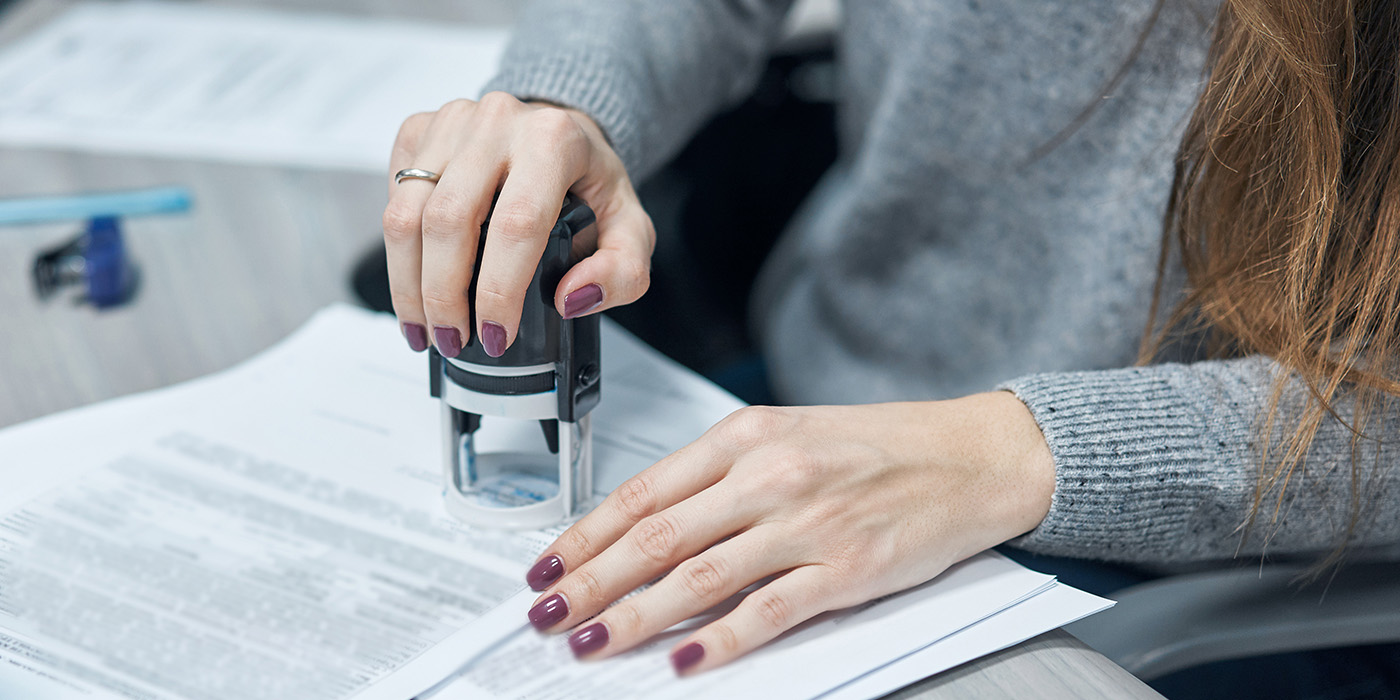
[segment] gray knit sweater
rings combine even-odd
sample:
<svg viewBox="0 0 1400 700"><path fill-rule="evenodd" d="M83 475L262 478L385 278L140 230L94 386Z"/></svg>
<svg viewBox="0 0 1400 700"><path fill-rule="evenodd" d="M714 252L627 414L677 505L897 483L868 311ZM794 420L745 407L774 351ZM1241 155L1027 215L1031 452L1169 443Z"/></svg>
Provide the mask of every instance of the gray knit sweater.
<svg viewBox="0 0 1400 700"><path fill-rule="evenodd" d="M1037 418L1054 456L1058 481L1049 517L1015 544L1035 551L1124 561L1193 563L1261 552L1302 555L1331 547L1348 513L1352 441L1344 425L1325 423L1275 525L1272 504L1246 540L1238 529L1250 512L1259 464L1257 424L1276 368L1267 357L1131 368L1147 315L1172 157L1199 89L1214 1L1170 0L1153 22L1151 0L847 0L838 42L842 95L839 114L840 157L771 256L762 278L754 312L774 382L782 398L803 403L841 403L950 397L1000 386L1020 396ZM748 93L790 4L783 0L544 0L528 5L492 89L573 106L595 117L638 181L671 156L707 117ZM1400 541L1400 449L1364 442L1359 461L1366 475L1365 516L1352 544L1384 554ZM1095 100L1099 108L1069 139L1038 160L1030 156ZM1101 92L1146 30L1147 42L1114 92Z"/></svg>

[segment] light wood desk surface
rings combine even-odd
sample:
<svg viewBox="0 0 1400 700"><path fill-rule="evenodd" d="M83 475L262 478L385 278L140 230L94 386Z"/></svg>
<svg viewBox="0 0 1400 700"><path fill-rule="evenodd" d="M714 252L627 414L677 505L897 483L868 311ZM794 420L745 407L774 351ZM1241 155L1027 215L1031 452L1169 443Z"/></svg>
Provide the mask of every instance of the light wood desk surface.
<svg viewBox="0 0 1400 700"><path fill-rule="evenodd" d="M290 333L326 303L353 301L347 275L357 256L378 243L387 177L283 168L0 147L0 196L9 197L176 184L191 188L197 201L189 214L124 220L127 242L142 271L142 286L134 303L105 313L57 299L41 304L31 290L29 267L36 252L76 233L77 223L0 228L0 428L65 409L198 377L248 358ZM1065 632L1058 630L911 686L892 698L1156 698L1160 695ZM387 2L380 0L245 0L239 3L352 13L505 23L515 11L510 0ZM66 0L32 0L14 5L0 20L0 44L10 41L69 6Z"/></svg>

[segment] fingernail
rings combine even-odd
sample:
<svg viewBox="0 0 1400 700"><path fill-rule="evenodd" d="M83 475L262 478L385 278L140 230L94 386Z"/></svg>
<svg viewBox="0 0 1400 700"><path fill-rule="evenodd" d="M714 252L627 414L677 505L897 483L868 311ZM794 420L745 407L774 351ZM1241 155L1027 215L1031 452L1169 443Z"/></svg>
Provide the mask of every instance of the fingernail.
<svg viewBox="0 0 1400 700"><path fill-rule="evenodd" d="M532 608L528 613L528 617L532 625L537 629L542 631L554 626L563 620L568 616L568 608L567 603L561 595L556 594L547 598Z"/></svg>
<svg viewBox="0 0 1400 700"><path fill-rule="evenodd" d="M598 651L607 645L609 638L609 633L606 627L601 623L595 623L571 635L567 641L575 657L583 657Z"/></svg>
<svg viewBox="0 0 1400 700"><path fill-rule="evenodd" d="M598 284L590 284L573 291L566 295L564 299L564 319L572 319L594 310L603 303L603 291Z"/></svg>
<svg viewBox="0 0 1400 700"><path fill-rule="evenodd" d="M675 652L671 655L671 662L676 672L679 674L696 665L704 658L704 647L699 643L693 642L683 647Z"/></svg>
<svg viewBox="0 0 1400 700"><path fill-rule="evenodd" d="M507 336L505 329L500 324L490 321L486 321L482 323L481 334L481 340L483 348L490 357L499 357L505 352Z"/></svg>
<svg viewBox="0 0 1400 700"><path fill-rule="evenodd" d="M429 343L426 328L420 324L414 323L402 323L400 328L410 347L415 352L421 352L427 349Z"/></svg>
<svg viewBox="0 0 1400 700"><path fill-rule="evenodd" d="M542 591L561 577L564 572L563 560L556 555L550 555L533 566L527 574L526 580L531 590Z"/></svg>
<svg viewBox="0 0 1400 700"><path fill-rule="evenodd" d="M433 332L435 344L440 354L448 358L454 358L460 353L462 345L460 332L456 327L442 326L435 326Z"/></svg>

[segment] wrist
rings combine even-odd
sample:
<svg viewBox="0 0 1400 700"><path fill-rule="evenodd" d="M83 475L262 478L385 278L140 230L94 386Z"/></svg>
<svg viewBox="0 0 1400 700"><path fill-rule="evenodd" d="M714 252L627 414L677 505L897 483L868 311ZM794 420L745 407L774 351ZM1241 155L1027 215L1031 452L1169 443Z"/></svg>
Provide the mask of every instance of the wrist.
<svg viewBox="0 0 1400 700"><path fill-rule="evenodd" d="M965 397L957 400L974 426L963 434L968 454L973 455L994 494L992 515L997 525L998 544L1034 529L1048 515L1056 485L1053 456L1036 420L1028 408L1011 392L995 391Z"/></svg>

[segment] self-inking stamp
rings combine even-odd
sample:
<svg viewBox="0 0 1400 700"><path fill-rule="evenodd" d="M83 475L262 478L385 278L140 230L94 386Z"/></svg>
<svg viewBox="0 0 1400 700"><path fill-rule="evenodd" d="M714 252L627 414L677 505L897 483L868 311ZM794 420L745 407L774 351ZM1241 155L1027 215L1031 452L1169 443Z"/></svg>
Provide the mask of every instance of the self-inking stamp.
<svg viewBox="0 0 1400 700"><path fill-rule="evenodd" d="M444 499L448 512L467 523L498 528L539 528L579 515L592 498L592 446L589 413L599 402L601 381L599 316L593 315L569 320L559 316L552 299L561 279L591 243L595 213L581 201L569 195L548 238L546 249L527 291L516 341L499 358L487 355L475 333L456 358L447 358L430 348L430 393L441 400L444 441ZM477 438L484 417L540 422L549 452L477 452ZM479 254L468 295L475 327L476 280L481 276ZM485 245L486 225L478 249Z"/></svg>

